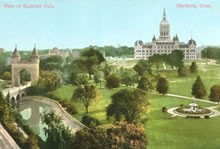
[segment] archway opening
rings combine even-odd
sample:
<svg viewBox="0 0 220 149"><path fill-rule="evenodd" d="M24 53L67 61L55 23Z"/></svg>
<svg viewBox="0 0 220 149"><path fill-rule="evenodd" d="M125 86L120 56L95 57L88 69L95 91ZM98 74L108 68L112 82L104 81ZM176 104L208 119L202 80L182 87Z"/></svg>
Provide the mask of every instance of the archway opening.
<svg viewBox="0 0 220 149"><path fill-rule="evenodd" d="M26 93L22 93L21 96L22 100L24 98L25 94Z"/></svg>
<svg viewBox="0 0 220 149"><path fill-rule="evenodd" d="M16 99L17 103L21 101L21 98L19 94L16 96Z"/></svg>
<svg viewBox="0 0 220 149"><path fill-rule="evenodd" d="M31 81L31 76L29 72L26 70L24 69L20 71L20 83L21 85L25 85L25 83Z"/></svg>
<svg viewBox="0 0 220 149"><path fill-rule="evenodd" d="M12 104L15 104L16 102L16 100L13 96L11 99Z"/></svg>

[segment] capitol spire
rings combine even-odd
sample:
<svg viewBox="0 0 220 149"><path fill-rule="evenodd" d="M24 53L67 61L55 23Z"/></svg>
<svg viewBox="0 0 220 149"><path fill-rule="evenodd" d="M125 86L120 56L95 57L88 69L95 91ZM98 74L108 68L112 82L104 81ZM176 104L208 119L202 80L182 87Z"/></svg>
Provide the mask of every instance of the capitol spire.
<svg viewBox="0 0 220 149"><path fill-rule="evenodd" d="M164 7L163 15L163 19L166 19L166 14L165 9Z"/></svg>

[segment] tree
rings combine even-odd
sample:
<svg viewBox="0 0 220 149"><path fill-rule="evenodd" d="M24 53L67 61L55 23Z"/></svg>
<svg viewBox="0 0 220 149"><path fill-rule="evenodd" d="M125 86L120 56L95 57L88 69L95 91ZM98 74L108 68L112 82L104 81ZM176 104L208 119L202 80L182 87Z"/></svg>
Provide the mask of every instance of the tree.
<svg viewBox="0 0 220 149"><path fill-rule="evenodd" d="M87 74L83 73L79 74L72 73L71 77L71 81L73 85L79 85L88 84L88 78Z"/></svg>
<svg viewBox="0 0 220 149"><path fill-rule="evenodd" d="M168 82L165 77L160 77L162 78L159 78L156 86L156 90L160 93L164 95L165 94L167 93L168 89Z"/></svg>
<svg viewBox="0 0 220 149"><path fill-rule="evenodd" d="M177 71L179 76L183 76L182 77L187 75L188 70L186 66L182 65L183 66L179 66Z"/></svg>
<svg viewBox="0 0 220 149"><path fill-rule="evenodd" d="M116 121L120 121L122 116L124 116L125 120L129 123L133 123L139 121L143 113L147 110L147 105L148 107L149 103L147 99L146 92L140 89L122 89L120 90L111 96L112 100L112 102L107 108L107 113L106 113L108 118L110 117L114 117Z"/></svg>
<svg viewBox="0 0 220 149"><path fill-rule="evenodd" d="M2 78L4 80L11 80L11 72L6 71L6 72L3 73Z"/></svg>
<svg viewBox="0 0 220 149"><path fill-rule="evenodd" d="M33 86L32 86L28 89L28 93L31 94L39 94L47 92L56 90L58 88L62 85L62 79L61 74L58 73L60 72L52 71L41 71L40 73L40 77L37 84Z"/></svg>
<svg viewBox="0 0 220 149"><path fill-rule="evenodd" d="M192 73L196 73L197 71L197 67L196 62L192 62L190 68L190 72Z"/></svg>
<svg viewBox="0 0 220 149"><path fill-rule="evenodd" d="M210 93L209 98L211 101L218 102L219 105L220 101L220 85L213 85L210 90Z"/></svg>
<svg viewBox="0 0 220 149"><path fill-rule="evenodd" d="M21 84L25 83L26 82L31 81L31 76L29 72L27 70L23 69L20 73L20 80Z"/></svg>
<svg viewBox="0 0 220 149"><path fill-rule="evenodd" d="M100 89L101 88L102 82L104 79L104 73L101 71L97 71L94 75L94 81L95 83L100 85Z"/></svg>
<svg viewBox="0 0 220 149"><path fill-rule="evenodd" d="M138 81L138 77L139 77L137 73L132 69L125 69L125 71L124 69L122 73L121 71L121 83L125 84L127 86L134 86L134 84Z"/></svg>
<svg viewBox="0 0 220 149"><path fill-rule="evenodd" d="M161 65L164 61L163 57L161 56L163 55L158 54L154 54L154 55L149 57L148 59L149 63L151 63L155 65L157 70L159 69L160 63Z"/></svg>
<svg viewBox="0 0 220 149"><path fill-rule="evenodd" d="M109 76L106 80L106 87L110 89L114 88L118 88L120 85L120 79L117 75L113 74Z"/></svg>
<svg viewBox="0 0 220 149"><path fill-rule="evenodd" d="M43 70L50 70L48 71L56 70L60 70L61 72L63 63L64 62L61 56L51 56L45 59L41 59L40 64L40 68Z"/></svg>
<svg viewBox="0 0 220 149"><path fill-rule="evenodd" d="M56 89L61 86L62 82L62 79L60 74L56 71L41 71L40 76L40 78L38 82L38 85L42 90L47 91L52 91Z"/></svg>
<svg viewBox="0 0 220 149"><path fill-rule="evenodd" d="M147 138L142 127L134 124L128 124L124 123L126 124L121 124L115 125L109 128L101 128L83 129L77 132L75 137L74 139L74 143L73 148L80 149L138 149L146 149L147 145Z"/></svg>
<svg viewBox="0 0 220 149"><path fill-rule="evenodd" d="M175 50L173 51L172 52L172 53L168 55L167 62L165 63L168 63L172 68L177 67L177 68L183 65L183 61L184 57L183 51L179 50Z"/></svg>
<svg viewBox="0 0 220 149"><path fill-rule="evenodd" d="M139 60L138 63L132 68L141 76L146 72L150 74L152 73L151 66L151 64L146 60L141 60L143 59Z"/></svg>
<svg viewBox="0 0 220 149"><path fill-rule="evenodd" d="M91 75L94 74L95 67L96 67L101 64L101 63L105 61L104 57L103 57L102 53L101 53L93 48L94 47L90 47L89 49L82 52L80 56L80 60L82 64L83 64L87 71L89 75L89 79L91 80Z"/></svg>
<svg viewBox="0 0 220 149"><path fill-rule="evenodd" d="M139 88L145 91L149 91L148 90L153 88L152 84L146 75L143 75L139 81L138 80L138 84L137 88Z"/></svg>
<svg viewBox="0 0 220 149"><path fill-rule="evenodd" d="M216 47L206 47L208 48L204 48L201 52L203 58L215 59L219 59L220 57L220 48Z"/></svg>
<svg viewBox="0 0 220 149"><path fill-rule="evenodd" d="M43 123L47 124L47 127L44 127L44 131L47 136L46 142L47 148L65 149L72 149L73 139L73 134L71 134L71 130L70 128L65 126L62 122L62 118L61 117L57 115L52 111L53 112L47 112L43 113L42 118Z"/></svg>
<svg viewBox="0 0 220 149"><path fill-rule="evenodd" d="M93 85L92 85L86 84L88 85L84 85L77 87L79 88L76 88L72 96L72 99L75 100L79 99L83 104L85 108L87 114L88 112L88 108L92 101L96 101L99 100L99 94L95 86Z"/></svg>
<svg viewBox="0 0 220 149"><path fill-rule="evenodd" d="M200 77L201 76L198 76L195 81L192 87L192 95L196 97L197 98L204 98L202 97L206 96L206 90L204 85Z"/></svg>
<svg viewBox="0 0 220 149"><path fill-rule="evenodd" d="M14 121L14 117L12 116L11 115L12 111L11 113L12 110L11 107L8 102L7 99L5 99L1 91L0 94L0 119L1 123L7 124L8 122L13 121Z"/></svg>

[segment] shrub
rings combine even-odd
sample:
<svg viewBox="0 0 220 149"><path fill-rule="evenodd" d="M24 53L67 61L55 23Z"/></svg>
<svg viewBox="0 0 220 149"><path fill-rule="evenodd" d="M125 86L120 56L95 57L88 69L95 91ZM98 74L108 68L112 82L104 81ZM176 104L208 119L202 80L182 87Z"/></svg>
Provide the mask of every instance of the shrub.
<svg viewBox="0 0 220 149"><path fill-rule="evenodd" d="M116 75L112 74L114 75L110 75L106 80L106 87L110 89L114 88L118 88L120 85L120 78Z"/></svg>
<svg viewBox="0 0 220 149"><path fill-rule="evenodd" d="M209 119L211 117L209 115L205 115L204 117L205 119Z"/></svg>
<svg viewBox="0 0 220 149"><path fill-rule="evenodd" d="M162 112L167 112L167 108L166 107L162 107Z"/></svg>
<svg viewBox="0 0 220 149"><path fill-rule="evenodd" d="M82 123L88 127L94 127L100 124L98 120L97 119L87 115L86 115L82 117Z"/></svg>
<svg viewBox="0 0 220 149"><path fill-rule="evenodd" d="M181 104L178 106L182 107L185 105Z"/></svg>

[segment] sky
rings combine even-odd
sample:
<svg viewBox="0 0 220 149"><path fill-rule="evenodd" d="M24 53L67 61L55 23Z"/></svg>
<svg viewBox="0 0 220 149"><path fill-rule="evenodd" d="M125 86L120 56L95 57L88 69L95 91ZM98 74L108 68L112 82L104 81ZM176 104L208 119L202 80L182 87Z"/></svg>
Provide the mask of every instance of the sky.
<svg viewBox="0 0 220 149"><path fill-rule="evenodd" d="M163 11L165 7L167 19L170 24L170 33L171 37L178 34L180 41L187 42L191 37L196 40L198 46L207 45L220 45L220 0L0 0L0 47L10 51L14 49L16 43L19 50L32 50L35 43L38 49L46 49L56 47L61 48L82 48L91 45L103 46L108 45L118 46L120 45L133 46L135 41L139 39L145 42L151 42L153 35L159 38L159 25L162 19ZM195 4L198 8L187 8L186 5L191 5ZM207 8L201 8L199 4L208 5L210 6ZM26 8L25 5L34 5L36 8ZM180 8L176 5L185 5L185 8ZM6 7L10 5L15 7L12 8ZM47 8L50 6L54 8Z"/></svg>

